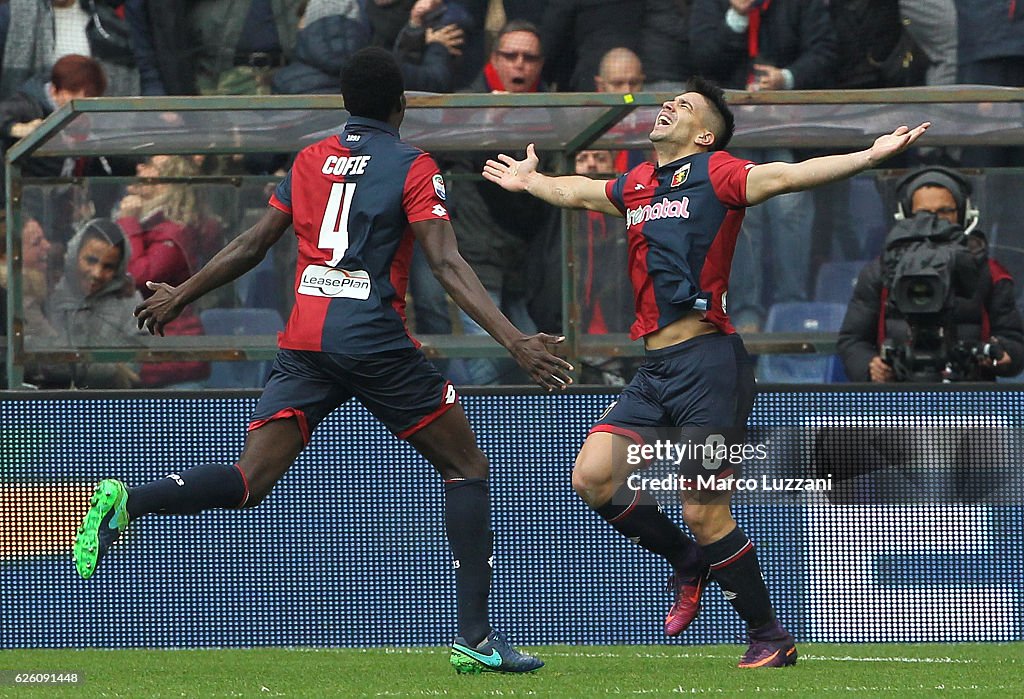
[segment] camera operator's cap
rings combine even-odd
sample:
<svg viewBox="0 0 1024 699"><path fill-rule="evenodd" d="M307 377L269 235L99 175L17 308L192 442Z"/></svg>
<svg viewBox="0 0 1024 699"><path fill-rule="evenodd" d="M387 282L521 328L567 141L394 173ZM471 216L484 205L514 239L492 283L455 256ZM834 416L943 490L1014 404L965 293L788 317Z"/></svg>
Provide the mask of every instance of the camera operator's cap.
<svg viewBox="0 0 1024 699"><path fill-rule="evenodd" d="M959 223L963 226L965 235L970 233L977 225L980 213L973 205L970 199L972 188L969 181L960 173L952 169L940 166L931 166L912 171L903 176L896 184L897 211L893 218L902 220L911 214L913 195L920 188L926 186L936 186L948 190L952 195L957 205Z"/></svg>

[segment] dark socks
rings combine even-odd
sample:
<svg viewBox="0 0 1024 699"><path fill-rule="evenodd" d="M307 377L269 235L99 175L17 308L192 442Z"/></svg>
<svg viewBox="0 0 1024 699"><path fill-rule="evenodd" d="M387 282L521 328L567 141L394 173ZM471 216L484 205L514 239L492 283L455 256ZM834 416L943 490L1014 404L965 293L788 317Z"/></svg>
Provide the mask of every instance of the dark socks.
<svg viewBox="0 0 1024 699"><path fill-rule="evenodd" d="M772 623L775 617L753 544L740 528L736 527L722 539L702 547L705 559L710 566L712 576L718 583L726 597L750 629L758 629Z"/></svg>
<svg viewBox="0 0 1024 699"><path fill-rule="evenodd" d="M476 645L490 633L488 606L492 567L492 533L490 527L490 505L489 486L486 479L462 479L445 482L445 519L447 536L453 555L456 576L459 635L471 645Z"/></svg>
<svg viewBox="0 0 1024 699"><path fill-rule="evenodd" d="M623 535L648 550L668 560L678 574L689 576L698 574L703 565L700 547L682 532L676 524L662 512L655 499L644 490L633 490L623 485L610 502L595 509L597 513Z"/></svg>
<svg viewBox="0 0 1024 699"><path fill-rule="evenodd" d="M127 506L129 517L133 519L149 513L170 514L196 514L207 509L240 507L248 497L248 488L244 478L235 465L209 464L194 468L130 489Z"/></svg>

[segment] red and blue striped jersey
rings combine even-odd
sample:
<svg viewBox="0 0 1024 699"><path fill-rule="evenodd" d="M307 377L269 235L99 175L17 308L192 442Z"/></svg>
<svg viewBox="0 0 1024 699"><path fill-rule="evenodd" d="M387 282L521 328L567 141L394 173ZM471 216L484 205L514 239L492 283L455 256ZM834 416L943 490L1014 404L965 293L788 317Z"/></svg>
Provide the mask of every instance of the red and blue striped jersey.
<svg viewBox="0 0 1024 699"><path fill-rule="evenodd" d="M734 250L746 207L746 176L754 163L736 158L722 150L691 155L661 166L643 163L606 184L606 196L626 218L630 277L633 286L636 317L630 332L631 339L638 339L672 323L694 309L704 312L706 320L725 333L735 333L726 311L728 283Z"/></svg>
<svg viewBox="0 0 1024 699"><path fill-rule="evenodd" d="M401 141L397 130L385 123L370 119L351 117L340 135L331 136L302 150L270 199L270 205L291 215L299 249L295 281L296 302L279 341L280 348L351 354L368 354L418 345L405 328L405 295L414 236L409 223L436 218L448 220L443 179L430 155Z"/></svg>

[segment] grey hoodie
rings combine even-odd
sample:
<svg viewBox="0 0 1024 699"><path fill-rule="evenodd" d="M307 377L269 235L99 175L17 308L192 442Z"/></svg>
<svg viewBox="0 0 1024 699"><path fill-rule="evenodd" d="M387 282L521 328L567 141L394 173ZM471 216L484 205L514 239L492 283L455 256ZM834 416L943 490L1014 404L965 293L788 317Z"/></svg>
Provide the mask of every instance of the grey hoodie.
<svg viewBox="0 0 1024 699"><path fill-rule="evenodd" d="M95 219L81 227L69 243L65 259L64 276L57 285L47 305L47 316L58 334L58 343L75 348L141 346L140 336L144 334L137 326L133 313L134 308L143 301L126 271L131 252L129 242L115 222L108 219ZM97 292L87 296L81 291L78 255L86 233L89 228L101 231L105 239L113 245L123 241L124 252L117 271L112 280ZM79 388L125 388L129 386L125 369L134 367L121 364L76 364L68 367L70 381ZM55 379L54 373L62 373L59 367L50 367L55 371L46 371L47 375Z"/></svg>

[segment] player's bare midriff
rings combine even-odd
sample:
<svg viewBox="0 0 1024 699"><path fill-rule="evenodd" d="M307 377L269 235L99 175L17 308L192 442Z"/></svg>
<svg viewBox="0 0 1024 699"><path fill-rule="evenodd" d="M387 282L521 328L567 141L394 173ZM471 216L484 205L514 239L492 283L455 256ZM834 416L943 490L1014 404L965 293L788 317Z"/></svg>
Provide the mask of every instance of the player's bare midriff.
<svg viewBox="0 0 1024 699"><path fill-rule="evenodd" d="M684 342L700 335L715 333L719 330L713 325L703 320L704 314L698 311L691 311L687 315L644 337L646 350L657 350Z"/></svg>

